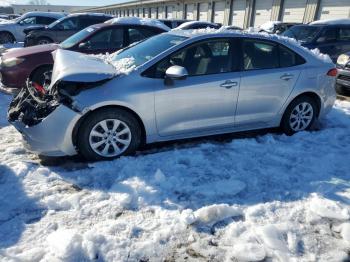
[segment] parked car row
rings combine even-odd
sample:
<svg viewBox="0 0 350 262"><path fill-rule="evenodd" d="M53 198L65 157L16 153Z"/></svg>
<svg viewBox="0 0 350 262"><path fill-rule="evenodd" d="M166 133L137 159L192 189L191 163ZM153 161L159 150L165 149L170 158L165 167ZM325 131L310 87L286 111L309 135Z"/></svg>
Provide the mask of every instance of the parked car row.
<svg viewBox="0 0 350 262"><path fill-rule="evenodd" d="M0 44L10 43L17 42L23 42L25 38L24 30L31 26L36 25L48 25L61 18L65 16L65 13L45 12L29 12L15 19L0 23Z"/></svg>

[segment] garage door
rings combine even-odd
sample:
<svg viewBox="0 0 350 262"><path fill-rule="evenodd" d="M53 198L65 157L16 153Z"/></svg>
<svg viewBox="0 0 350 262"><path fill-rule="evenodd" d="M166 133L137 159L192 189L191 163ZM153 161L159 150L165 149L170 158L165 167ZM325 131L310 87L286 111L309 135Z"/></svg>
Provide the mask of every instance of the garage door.
<svg viewBox="0 0 350 262"><path fill-rule="evenodd" d="M215 23L219 23L223 24L224 23L225 7L225 2L223 1L217 1L219 2L214 2L214 13L213 20Z"/></svg>
<svg viewBox="0 0 350 262"><path fill-rule="evenodd" d="M151 8L151 18L155 18L156 20L157 16L157 9L155 8Z"/></svg>
<svg viewBox="0 0 350 262"><path fill-rule="evenodd" d="M194 4L186 4L185 11L186 11L185 18L190 20L194 20Z"/></svg>
<svg viewBox="0 0 350 262"><path fill-rule="evenodd" d="M244 23L246 8L246 0L235 0L233 1L232 12L232 25L237 26L242 28L244 27Z"/></svg>
<svg viewBox="0 0 350 262"><path fill-rule="evenodd" d="M163 7L158 7L158 17L159 19L163 19L164 17L164 12Z"/></svg>
<svg viewBox="0 0 350 262"><path fill-rule="evenodd" d="M255 7L254 26L255 27L257 27L261 25L266 22L271 20L271 15L273 0L256 0Z"/></svg>
<svg viewBox="0 0 350 262"><path fill-rule="evenodd" d="M319 13L318 15L319 19L329 19L346 18L350 18L350 0L321 0L320 4Z"/></svg>
<svg viewBox="0 0 350 262"><path fill-rule="evenodd" d="M140 8L138 10L138 15L139 17L143 17L143 10L144 9Z"/></svg>
<svg viewBox="0 0 350 262"><path fill-rule="evenodd" d="M173 13L174 7L172 6L167 6L166 13L166 18L168 19L170 19L174 18Z"/></svg>
<svg viewBox="0 0 350 262"><path fill-rule="evenodd" d="M209 21L208 13L209 5L208 3L200 3L199 6L199 15L198 19L201 21Z"/></svg>

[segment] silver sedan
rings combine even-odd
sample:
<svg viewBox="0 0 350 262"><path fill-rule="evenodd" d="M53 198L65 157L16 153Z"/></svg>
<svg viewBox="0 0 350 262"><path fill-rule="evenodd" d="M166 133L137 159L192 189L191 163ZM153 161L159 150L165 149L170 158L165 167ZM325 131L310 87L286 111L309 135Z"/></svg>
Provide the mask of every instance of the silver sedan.
<svg viewBox="0 0 350 262"><path fill-rule="evenodd" d="M337 71L332 63L323 57L309 51L293 41L274 36L227 31L205 32L181 32L174 31L150 38L126 49L106 60L60 49L54 54L55 62L51 82L47 87L43 88L28 84L11 103L8 114L9 120L22 134L27 148L39 154L55 156L80 154L90 160L108 159L135 152L141 144L249 130L274 127L281 127L286 134L291 135L296 132L310 129L316 120L322 117L330 111L335 101L334 83Z"/></svg>

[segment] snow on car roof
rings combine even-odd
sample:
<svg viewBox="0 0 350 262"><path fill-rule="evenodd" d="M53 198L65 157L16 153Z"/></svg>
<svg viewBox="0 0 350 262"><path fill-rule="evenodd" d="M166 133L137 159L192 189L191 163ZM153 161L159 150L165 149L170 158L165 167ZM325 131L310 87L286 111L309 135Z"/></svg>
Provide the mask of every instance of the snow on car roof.
<svg viewBox="0 0 350 262"><path fill-rule="evenodd" d="M25 17L36 15L44 16L48 17L59 18L66 16L66 14L62 12L44 12L35 11L31 12L28 12L21 16L22 17L24 18Z"/></svg>
<svg viewBox="0 0 350 262"><path fill-rule="evenodd" d="M114 18L105 22L105 23L116 24L124 24L141 25L145 25L159 28L166 31L170 31L171 29L167 26L158 20L149 18L128 17L127 17L122 17L118 18Z"/></svg>
<svg viewBox="0 0 350 262"><path fill-rule="evenodd" d="M350 19L329 19L325 20L321 20L315 21L310 23L310 25L316 25L320 24L333 25L337 25L341 24L350 25Z"/></svg>
<svg viewBox="0 0 350 262"><path fill-rule="evenodd" d="M217 25L214 23L203 21L187 21L189 22L185 22L178 26L179 27L174 28L174 30L181 29L182 29L188 26L199 24L203 24L206 25L204 24L211 25Z"/></svg>

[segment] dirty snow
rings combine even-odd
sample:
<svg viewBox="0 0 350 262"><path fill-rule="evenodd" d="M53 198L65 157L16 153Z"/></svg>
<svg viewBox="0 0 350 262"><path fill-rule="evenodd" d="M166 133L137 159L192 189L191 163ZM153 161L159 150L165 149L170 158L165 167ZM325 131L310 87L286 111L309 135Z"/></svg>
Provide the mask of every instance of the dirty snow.
<svg viewBox="0 0 350 262"><path fill-rule="evenodd" d="M209 138L186 142L152 146L140 152L136 156L124 157L110 162L85 163L73 158L54 159L43 163L36 156L25 151L21 143L21 135L5 122L6 108L10 100L9 96L0 93L0 261L142 261L186 260L193 261L296 261L342 261L349 259L350 245L350 149L350 102L337 101L331 113L320 124L320 130L300 133L290 137L277 133L229 136L222 138Z"/></svg>

